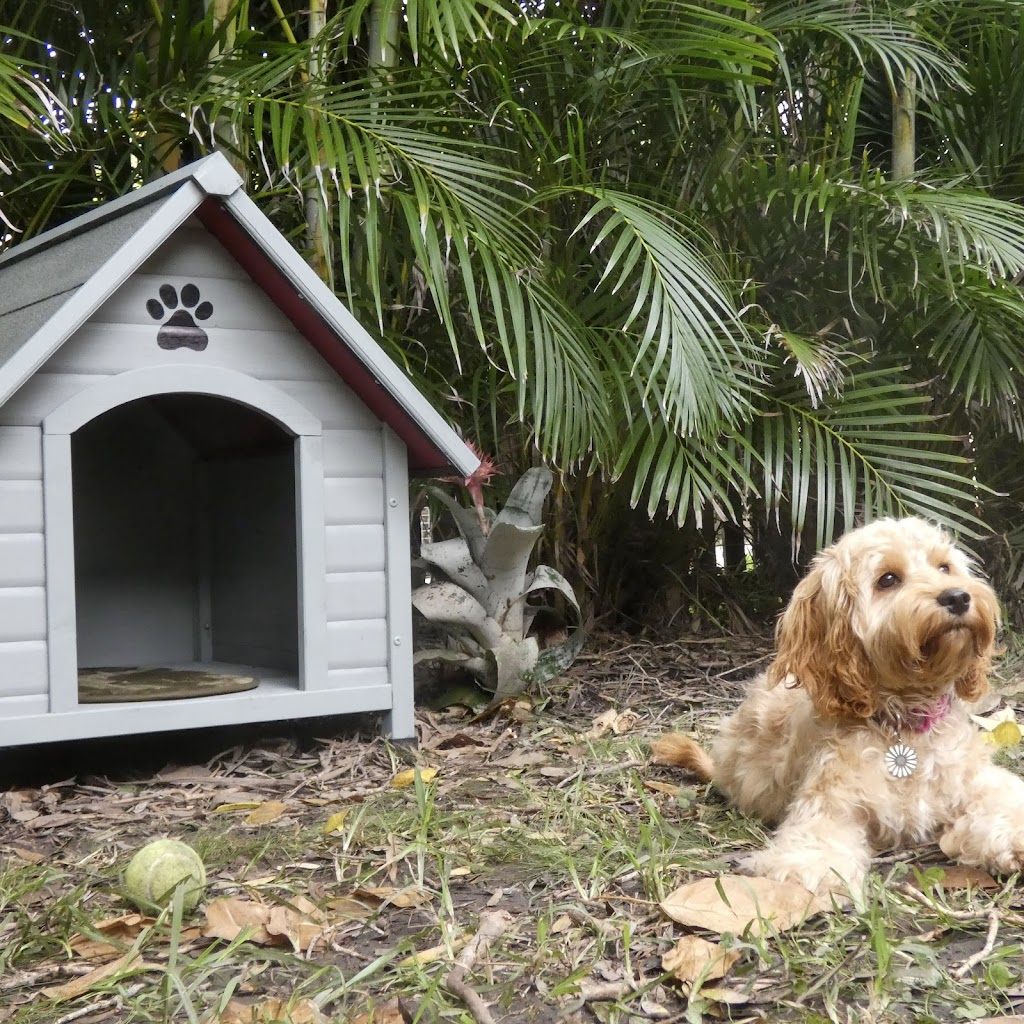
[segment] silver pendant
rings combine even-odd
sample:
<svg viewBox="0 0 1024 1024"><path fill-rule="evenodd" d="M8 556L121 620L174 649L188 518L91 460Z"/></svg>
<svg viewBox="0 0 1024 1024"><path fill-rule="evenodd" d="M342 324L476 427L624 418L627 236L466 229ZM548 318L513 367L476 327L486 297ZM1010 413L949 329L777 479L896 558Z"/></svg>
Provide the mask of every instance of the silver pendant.
<svg viewBox="0 0 1024 1024"><path fill-rule="evenodd" d="M902 743L895 743L886 750L885 761L887 769L891 775L897 778L904 778L910 776L917 769L917 755L914 749Z"/></svg>

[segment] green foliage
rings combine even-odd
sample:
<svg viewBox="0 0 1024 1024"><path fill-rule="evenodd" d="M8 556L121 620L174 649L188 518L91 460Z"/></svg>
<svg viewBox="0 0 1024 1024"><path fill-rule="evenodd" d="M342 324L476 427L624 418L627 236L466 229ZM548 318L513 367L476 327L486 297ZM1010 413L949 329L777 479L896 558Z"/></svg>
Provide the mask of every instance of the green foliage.
<svg viewBox="0 0 1024 1024"><path fill-rule="evenodd" d="M928 0L911 8L884 0L769 0L765 4L614 1L510 4L504 0L366 0L329 5L326 27L312 30L303 4L241 0L224 17L194 0L174 4L24 3L9 9L15 34L0 68L0 159L11 171L0 201L4 217L25 236L216 146L228 151L247 176L249 190L433 400L514 474L539 454L563 473L566 486L593 475L603 486L578 492L565 557L583 566L615 536L616 523L591 503L619 488L649 512L698 529L706 522L775 517L794 547L821 544L859 517L919 512L975 537L1017 520L1024 505L1024 474L1006 469L1023 436L1018 379L1023 335L1024 213L1017 203L1024 180L1024 18L1018 3ZM904 181L890 175L892 90L909 85L917 109L916 175Z"/></svg>

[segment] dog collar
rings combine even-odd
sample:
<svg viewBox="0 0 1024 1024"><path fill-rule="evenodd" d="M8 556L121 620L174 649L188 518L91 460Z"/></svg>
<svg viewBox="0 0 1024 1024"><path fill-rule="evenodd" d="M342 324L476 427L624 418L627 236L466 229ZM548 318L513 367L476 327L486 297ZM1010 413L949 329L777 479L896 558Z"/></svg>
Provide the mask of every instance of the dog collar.
<svg viewBox="0 0 1024 1024"><path fill-rule="evenodd" d="M885 756L886 768L891 775L897 778L904 778L912 774L917 769L917 754L913 747L901 741L898 736L904 729L920 734L926 733L948 716L952 705L952 697L948 692L931 705L908 708L901 712L885 709L875 714L871 719L879 726L894 734L895 742L886 749Z"/></svg>
<svg viewBox="0 0 1024 1024"><path fill-rule="evenodd" d="M952 705L952 696L947 692L931 705L917 706L897 712L890 709L883 709L872 716L872 720L880 726L894 732L909 730L916 733L926 733L948 716Z"/></svg>

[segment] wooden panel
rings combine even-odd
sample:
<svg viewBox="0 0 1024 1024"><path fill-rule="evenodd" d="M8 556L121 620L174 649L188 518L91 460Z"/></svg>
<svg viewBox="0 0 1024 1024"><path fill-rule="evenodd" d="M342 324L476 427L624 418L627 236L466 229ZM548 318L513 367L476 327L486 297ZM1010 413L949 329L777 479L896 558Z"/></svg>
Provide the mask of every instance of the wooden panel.
<svg viewBox="0 0 1024 1024"><path fill-rule="evenodd" d="M39 427L15 427L0 427L0 480L42 480L42 456L41 433Z"/></svg>
<svg viewBox="0 0 1024 1024"><path fill-rule="evenodd" d="M325 479L325 516L328 525L383 524L384 510L383 480L379 477L332 478Z"/></svg>
<svg viewBox="0 0 1024 1024"><path fill-rule="evenodd" d="M379 421L329 367L324 364L324 380L290 380L268 379L268 383L272 383L302 404L319 419L325 428L376 430Z"/></svg>
<svg viewBox="0 0 1024 1024"><path fill-rule="evenodd" d="M194 220L189 222L178 231L139 268L139 273L165 279L171 277L183 277L187 279L206 278L223 278L249 281L248 275L212 235Z"/></svg>
<svg viewBox="0 0 1024 1024"><path fill-rule="evenodd" d="M93 315L91 321L109 324L133 324L154 327L157 322L148 310L147 303L154 299L165 309L165 318L176 309L189 310L182 298L182 289L189 284L195 285L199 293L198 298L191 308L196 308L203 302L210 302L213 313L202 323L202 327L227 328L246 330L271 330L294 331L292 324L262 290L248 279L244 281L194 276L136 274L119 288ZM174 304L162 300L159 289L170 285L176 292Z"/></svg>
<svg viewBox="0 0 1024 1024"><path fill-rule="evenodd" d="M0 534L0 588L13 587L33 587L45 585L44 568L44 555L43 536L39 534Z"/></svg>
<svg viewBox="0 0 1024 1024"><path fill-rule="evenodd" d="M329 679L331 669L347 669L371 667L386 667L388 659L386 622L382 620L358 620L360 621L330 622L327 628L327 640Z"/></svg>
<svg viewBox="0 0 1024 1024"><path fill-rule="evenodd" d="M272 329L270 324L263 323L264 329L226 330L200 323L208 338L207 348L199 352L187 347L170 350L161 348L157 342L159 325L152 321L147 325L86 323L47 363L47 368L56 372L71 373L111 374L157 366L188 364L228 368L261 379L319 380L334 373L308 343L289 326L281 330Z"/></svg>
<svg viewBox="0 0 1024 1024"><path fill-rule="evenodd" d="M45 591L43 587L16 588L0 589L0 643L16 641L46 640L47 624Z"/></svg>
<svg viewBox="0 0 1024 1024"><path fill-rule="evenodd" d="M24 716L46 715L49 710L47 695L45 693L10 697L0 697L0 722L4 722ZM21 742L19 739L13 742ZM0 746L4 745L0 741Z"/></svg>
<svg viewBox="0 0 1024 1024"><path fill-rule="evenodd" d="M329 573L326 578L327 618L329 622L350 620L386 618L387 579L383 571L358 573Z"/></svg>
<svg viewBox="0 0 1024 1024"><path fill-rule="evenodd" d="M44 418L66 401L86 388L108 378L108 374L87 375L77 374L52 373L44 370L37 373L20 388L0 409L0 425L29 426L39 426Z"/></svg>
<svg viewBox="0 0 1024 1024"><path fill-rule="evenodd" d="M47 650L45 641L16 642L0 643L0 697L17 696L45 693L47 688Z"/></svg>
<svg viewBox="0 0 1024 1024"><path fill-rule="evenodd" d="M42 480L0 480L0 533L42 533L44 520L43 515L43 489Z"/></svg>
<svg viewBox="0 0 1024 1024"><path fill-rule="evenodd" d="M324 471L326 477L370 477L383 475L383 445L381 429L370 430L324 430Z"/></svg>
<svg viewBox="0 0 1024 1024"><path fill-rule="evenodd" d="M385 542L383 526L367 525L365 526L330 526L326 528L326 568L328 573L385 571Z"/></svg>
<svg viewBox="0 0 1024 1024"><path fill-rule="evenodd" d="M372 685L385 686L388 682L388 669L384 667L371 667L355 669L333 669L327 672L327 688L334 690L343 690Z"/></svg>

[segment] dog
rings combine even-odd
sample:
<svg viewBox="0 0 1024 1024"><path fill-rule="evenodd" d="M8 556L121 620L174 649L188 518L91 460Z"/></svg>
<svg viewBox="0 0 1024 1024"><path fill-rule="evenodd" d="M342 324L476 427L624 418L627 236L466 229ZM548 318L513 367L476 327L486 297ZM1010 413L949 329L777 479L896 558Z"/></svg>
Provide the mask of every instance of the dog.
<svg viewBox="0 0 1024 1024"><path fill-rule="evenodd" d="M722 723L709 755L692 739L675 733L653 743L655 760L685 769L717 787L739 810L777 827L767 846L752 857L753 874L798 883L820 896L859 897L874 853L937 840L946 857L1002 875L1024 869L1024 780L992 763L992 749L969 718L969 705L985 695L999 621L999 604L992 590L945 532L920 518L882 519L850 532L816 556L777 623L775 656L766 673L754 680L739 709Z"/></svg>

